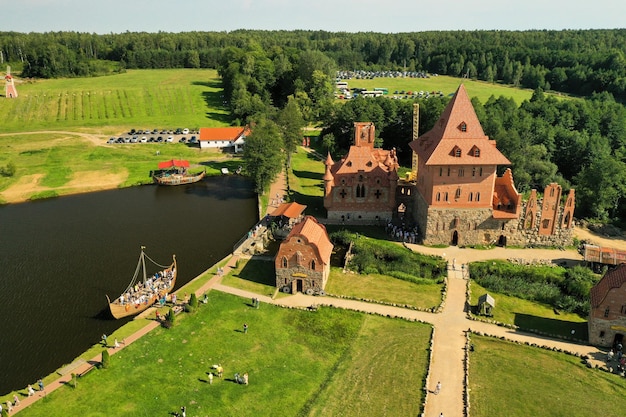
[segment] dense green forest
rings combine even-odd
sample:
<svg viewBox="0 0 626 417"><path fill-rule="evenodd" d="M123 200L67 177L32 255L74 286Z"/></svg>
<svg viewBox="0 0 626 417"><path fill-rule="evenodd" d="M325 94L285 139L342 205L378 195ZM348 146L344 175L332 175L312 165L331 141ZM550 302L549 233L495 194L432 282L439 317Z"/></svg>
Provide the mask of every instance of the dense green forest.
<svg viewBox="0 0 626 417"><path fill-rule="evenodd" d="M222 78L225 104L229 107L234 124L255 123L266 127L250 138L261 149L273 142L262 136L264 132L281 135L287 157L295 150L300 128L307 123L322 126L323 145L337 157L350 146L354 121L373 121L376 125L379 144L387 148L395 147L403 164L407 166L411 158L408 144L412 137L412 100L358 99L340 103L334 100L334 79L338 70L394 70L423 71L526 87L535 90L533 97L519 106L510 98L493 97L483 104L474 99L474 106L485 131L511 161L516 184L522 193L557 181L567 190L572 187L577 189L577 216L609 221L626 218L626 80L626 30L422 32L397 34L361 33L335 33L319 31L240 31L231 32L131 33L101 35L71 32L29 33L0 32L0 64L8 63L21 72L21 77L63 77L100 75L132 68L217 68ZM444 97L420 99L420 135L432 127L450 98ZM257 162L247 166L253 177L265 178L278 168L272 166L264 167ZM581 96L577 99L558 99L543 92L550 90Z"/></svg>
<svg viewBox="0 0 626 417"><path fill-rule="evenodd" d="M0 32L0 60L23 64L23 77L61 77L96 75L108 70L103 61L113 62L115 68L216 68L227 47L245 48L253 42L267 52L319 51L332 60L338 69L414 70L493 81L534 89L554 90L584 96L597 92L609 92L620 102L626 101L626 29L609 30L515 31L442 31L388 34L368 32L355 33L316 31L262 31L242 30L230 32L137 33L97 34L70 32L29 33Z"/></svg>

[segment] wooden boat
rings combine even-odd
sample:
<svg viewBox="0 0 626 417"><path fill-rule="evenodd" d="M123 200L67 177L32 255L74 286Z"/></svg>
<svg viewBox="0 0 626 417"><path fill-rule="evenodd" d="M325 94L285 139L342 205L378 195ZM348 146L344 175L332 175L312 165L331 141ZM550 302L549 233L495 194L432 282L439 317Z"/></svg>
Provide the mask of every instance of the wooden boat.
<svg viewBox="0 0 626 417"><path fill-rule="evenodd" d="M151 306L156 302L164 303L167 296L174 287L177 275L177 267L175 254L173 260L169 266L160 265L144 253L145 246L142 246L137 266L133 278L124 292L112 302L107 294L107 297L110 312L115 319L118 319L138 314ZM146 271L146 258L161 270L151 276L147 276Z"/></svg>
<svg viewBox="0 0 626 417"><path fill-rule="evenodd" d="M178 185L189 184L201 181L206 176L206 171L202 171L195 173L190 173L187 171L190 166L188 160L171 160L169 161L165 161L158 164L158 170L152 172L152 176L154 183L161 185Z"/></svg>

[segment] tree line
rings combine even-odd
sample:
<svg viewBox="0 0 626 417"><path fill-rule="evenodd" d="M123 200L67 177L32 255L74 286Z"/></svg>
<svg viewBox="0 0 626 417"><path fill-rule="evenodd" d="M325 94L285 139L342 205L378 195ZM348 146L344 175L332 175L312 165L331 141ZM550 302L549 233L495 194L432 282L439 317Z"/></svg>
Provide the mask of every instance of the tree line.
<svg viewBox="0 0 626 417"><path fill-rule="evenodd" d="M305 124L323 125L322 142L335 157L343 155L353 140L353 121L373 121L377 128L377 145L397 149L400 163L410 165L413 101L359 98L341 103L334 101L334 77L338 69L400 69L423 70L457 76L461 75L535 88L534 96L519 106L509 97L492 97L485 103L472 100L486 134L497 141L499 148L511 161L518 191L541 190L549 182L558 182L566 189L577 188L577 216L605 220L624 218L626 186L626 110L623 105L626 64L624 57L626 30L588 30L583 31L471 32L430 32L389 35L372 33L338 33L306 31L259 31L167 33L129 33L104 35L64 32L40 34L0 33L0 60L22 64L22 75L47 77L89 75L126 68L201 67L216 68L222 78L225 101L230 110L234 124L256 126L247 142L246 169L257 183L257 191L263 192L297 147ZM420 134L430 130L450 99L438 97L420 101ZM566 92L584 95L586 99L560 99L544 94L544 90L558 88Z"/></svg>
<svg viewBox="0 0 626 417"><path fill-rule="evenodd" d="M393 70L422 71L502 83L533 89L553 90L586 97L594 92L610 92L618 102L626 102L626 29L593 30L469 31L438 31L390 34L367 32L356 33L296 30L292 31L269 31L241 30L229 32L209 32L157 33L135 32L96 34L73 32L23 33L15 32L0 32L0 64L6 62L20 65L23 77L63 77L97 75L127 68L216 68L229 47L244 48L253 41L263 50L319 51L340 69Z"/></svg>

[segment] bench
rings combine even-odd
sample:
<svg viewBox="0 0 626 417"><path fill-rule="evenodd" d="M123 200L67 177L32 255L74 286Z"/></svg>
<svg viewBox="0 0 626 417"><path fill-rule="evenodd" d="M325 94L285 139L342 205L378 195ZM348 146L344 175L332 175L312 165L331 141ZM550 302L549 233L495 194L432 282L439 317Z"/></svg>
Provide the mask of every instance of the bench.
<svg viewBox="0 0 626 417"><path fill-rule="evenodd" d="M77 377L82 377L89 373L90 372L94 369L96 368L96 366L92 364L81 372L77 374L76 373Z"/></svg>

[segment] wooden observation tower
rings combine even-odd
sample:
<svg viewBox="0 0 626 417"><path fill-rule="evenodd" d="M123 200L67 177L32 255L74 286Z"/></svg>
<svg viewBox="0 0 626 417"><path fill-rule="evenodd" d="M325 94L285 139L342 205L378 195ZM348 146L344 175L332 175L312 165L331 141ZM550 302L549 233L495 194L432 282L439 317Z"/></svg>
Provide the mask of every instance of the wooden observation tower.
<svg viewBox="0 0 626 417"><path fill-rule="evenodd" d="M13 77L10 73L10 66L7 66L7 69L5 77L5 97L8 98L17 98L18 96L17 90L16 90Z"/></svg>

